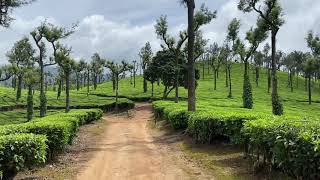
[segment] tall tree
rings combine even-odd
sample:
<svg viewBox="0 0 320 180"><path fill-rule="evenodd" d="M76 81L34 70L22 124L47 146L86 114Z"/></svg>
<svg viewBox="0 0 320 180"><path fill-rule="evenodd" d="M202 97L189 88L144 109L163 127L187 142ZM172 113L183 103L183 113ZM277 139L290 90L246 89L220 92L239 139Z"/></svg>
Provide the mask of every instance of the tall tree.
<svg viewBox="0 0 320 180"><path fill-rule="evenodd" d="M150 63L152 59L153 54L152 49L150 43L151 42L147 42L144 47L142 47L139 53L139 55L141 59L141 66L143 73L143 92L146 93L147 91L147 81L145 77L145 71L148 66Z"/></svg>
<svg viewBox="0 0 320 180"><path fill-rule="evenodd" d="M34 101L33 100L33 95L34 85L39 82L39 70L34 67L33 63L31 63L27 65L25 71L24 81L28 88L27 105L27 120L29 121L33 119L33 112L34 114L33 105Z"/></svg>
<svg viewBox="0 0 320 180"><path fill-rule="evenodd" d="M78 92L80 88L82 83L81 79L81 75L82 73L85 69L85 62L82 58L80 61L75 64L76 80L76 88Z"/></svg>
<svg viewBox="0 0 320 180"><path fill-rule="evenodd" d="M27 65L34 61L34 55L35 51L30 43L28 38L24 37L24 38L16 42L11 50L7 53L7 57L9 58L9 61L14 68L16 77L18 81L17 85L16 100L18 100L21 98L22 84L24 79L24 75L26 68L30 68Z"/></svg>
<svg viewBox="0 0 320 180"><path fill-rule="evenodd" d="M71 58L70 57L71 48L63 47L62 45L58 44L56 44L57 49L55 57L56 57L56 61L62 70L63 70L65 79L66 87L66 106L65 111L67 114L70 110L70 77L75 65L75 61Z"/></svg>
<svg viewBox="0 0 320 180"><path fill-rule="evenodd" d="M316 71L317 72L319 69L319 63L314 57L310 56L307 59L307 60L304 65L304 68L306 76L308 80L308 101L311 106L312 103L312 83L311 81L312 77Z"/></svg>
<svg viewBox="0 0 320 180"><path fill-rule="evenodd" d="M0 0L0 26L7 27L9 27L10 23L15 19L11 16L10 12L11 13L13 9L32 3L35 0Z"/></svg>
<svg viewBox="0 0 320 180"><path fill-rule="evenodd" d="M116 110L118 110L118 104L119 88L119 79L121 74L125 72L130 70L132 67L127 63L123 61L119 64L113 62L107 61L105 65L112 73L115 77L116 93Z"/></svg>
<svg viewBox="0 0 320 180"><path fill-rule="evenodd" d="M248 40L249 47L247 48L244 42L243 42L238 38L236 42L236 48L241 60L244 64L244 74L243 93L243 97L242 95L243 101L243 107L249 109L253 108L252 88L251 84L248 69L249 71L249 59L253 56L260 44L261 43L267 38L267 35L266 30L264 24L261 20L262 19L258 19L257 23L257 27L254 29L252 28L247 32L246 37L247 42Z"/></svg>
<svg viewBox="0 0 320 180"><path fill-rule="evenodd" d="M182 3L186 5L188 10L188 27L187 31L188 45L188 54L187 59L188 59L187 63L188 71L188 111L196 111L196 91L195 93L196 85L196 77L194 52L195 42L196 33L202 25L204 25L210 23L216 16L216 11L212 12L207 8L203 5L201 6L200 11L195 12L195 7L196 5L194 0L182 0Z"/></svg>
<svg viewBox="0 0 320 180"><path fill-rule="evenodd" d="M145 68L144 75L146 80L150 82L152 87L151 92L151 97L154 97L154 83L160 78L159 75L160 74L162 73L157 71L160 69L157 66L157 64L151 61L148 66L146 70Z"/></svg>
<svg viewBox="0 0 320 180"><path fill-rule="evenodd" d="M45 24L43 23L33 31L30 33L34 40L39 51L39 55L37 59L37 62L40 68L40 97L39 95L40 101L40 117L44 117L46 115L47 105L47 101L44 89L44 69L46 66L50 66L56 64L52 61L54 60L50 58L50 61L48 62L45 61L46 55L46 49L44 39Z"/></svg>
<svg viewBox="0 0 320 180"><path fill-rule="evenodd" d="M192 21L192 24L188 24L188 30L181 31L179 34L179 39L177 40L173 37L168 34L168 24L166 16L161 16L157 21L155 28L157 36L165 43L161 46L164 50L168 49L174 53L176 58L175 65L176 63L175 84L175 102L178 102L179 94L179 73L182 68L182 62L179 62L180 57L183 52L182 49L184 43L188 40L188 53L190 49L189 45L193 44L192 47L194 47L195 40L196 36L196 32L200 29L200 27L211 22L216 16L216 12L212 12L203 5L201 6L200 10L194 13L195 5L194 0L181 0L181 3L186 5L188 8L188 21ZM190 64L196 58L187 56L187 57L191 59ZM193 66L193 70L195 70L194 65ZM189 39L191 34L191 39L187 40ZM194 48L191 49L194 50Z"/></svg>
<svg viewBox="0 0 320 180"><path fill-rule="evenodd" d="M224 48L220 48L217 43L213 43L213 44L209 46L208 50L207 50L210 56L209 55L210 61L210 66L212 67L213 71L214 86L214 90L217 90L217 74L218 74L222 59L223 59L221 55L219 54L222 54L223 50L222 49Z"/></svg>
<svg viewBox="0 0 320 180"><path fill-rule="evenodd" d="M253 57L254 59L255 75L256 85L258 88L259 84L260 74L260 70L263 64L263 60L264 56L262 52L258 51L256 52L255 52Z"/></svg>
<svg viewBox="0 0 320 180"><path fill-rule="evenodd" d="M238 37L240 26L240 20L239 20L236 18L234 18L230 23L228 26L228 31L227 40L230 41L231 41L232 46L232 54L231 59L233 60L237 53L235 44ZM229 93L228 97L231 98L232 96L232 83L231 74L232 62L230 62L227 60L226 66L228 78L229 80Z"/></svg>
<svg viewBox="0 0 320 180"><path fill-rule="evenodd" d="M92 57L90 58L92 59L91 62L91 71L92 77L94 88L94 90L96 90L98 82L98 76L102 74L104 69L103 68L105 64L105 60L101 58L99 54L98 53L94 53Z"/></svg>
<svg viewBox="0 0 320 180"><path fill-rule="evenodd" d="M276 49L276 37L280 29L280 28L284 23L284 21L282 17L282 9L279 3L279 0L263 0L264 4L263 8L259 5L258 4L260 0L240 0L238 7L241 10L245 12L255 11L263 21L262 23L271 33L272 53L271 57L272 57L271 65L272 99L272 110L273 114L278 115L282 115L283 113L283 106L280 100L278 93L277 72Z"/></svg>
<svg viewBox="0 0 320 180"><path fill-rule="evenodd" d="M270 93L271 85L271 56L270 58L269 53L271 48L269 44L270 43L266 43L263 49L264 58L264 62L266 66L267 72L267 92Z"/></svg>

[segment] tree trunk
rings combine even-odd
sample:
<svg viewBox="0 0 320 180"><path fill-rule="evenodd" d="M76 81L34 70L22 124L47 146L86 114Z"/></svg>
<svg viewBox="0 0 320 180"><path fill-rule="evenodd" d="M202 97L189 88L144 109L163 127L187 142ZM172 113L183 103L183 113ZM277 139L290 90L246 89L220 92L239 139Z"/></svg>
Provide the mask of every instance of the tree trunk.
<svg viewBox="0 0 320 180"><path fill-rule="evenodd" d="M23 77L20 73L18 76L17 90L16 95L16 99L17 101L21 98L22 84Z"/></svg>
<svg viewBox="0 0 320 180"><path fill-rule="evenodd" d="M268 72L268 91L267 89L268 93L270 93L271 85L271 72L270 67L269 65Z"/></svg>
<svg viewBox="0 0 320 180"><path fill-rule="evenodd" d="M225 71L225 79L226 77L225 82L226 83L225 86L226 87L230 86L228 84L228 68L226 66Z"/></svg>
<svg viewBox="0 0 320 180"><path fill-rule="evenodd" d="M147 79L146 81L145 77L143 77L143 92L146 93L147 91Z"/></svg>
<svg viewBox="0 0 320 180"><path fill-rule="evenodd" d="M290 72L290 82L291 92L293 92L293 74L291 70Z"/></svg>
<svg viewBox="0 0 320 180"><path fill-rule="evenodd" d="M15 92L16 88L16 76L13 76L12 79L11 85Z"/></svg>
<svg viewBox="0 0 320 180"><path fill-rule="evenodd" d="M94 86L94 90L98 89L97 88L97 81L98 79L97 74L94 74L94 81L93 79Z"/></svg>
<svg viewBox="0 0 320 180"><path fill-rule="evenodd" d="M271 34L272 42L272 71L271 75L272 79L272 106L273 114L276 115L282 115L283 113L283 107L279 99L278 92L277 75L277 70L276 53L276 35L278 31L278 30L273 29Z"/></svg>
<svg viewBox="0 0 320 180"><path fill-rule="evenodd" d="M176 68L175 73L175 103L178 103L179 99L179 60L178 62L179 56L179 54L176 50L175 55L176 60L175 63Z"/></svg>
<svg viewBox="0 0 320 180"><path fill-rule="evenodd" d="M205 61L203 61L203 72L202 70L203 77L203 81L205 78Z"/></svg>
<svg viewBox="0 0 320 180"><path fill-rule="evenodd" d="M62 81L63 80L59 79L59 82L57 95L57 99L59 99L61 95L62 87Z"/></svg>
<svg viewBox="0 0 320 180"><path fill-rule="evenodd" d="M80 88L79 78L79 74L76 74L76 88L78 92Z"/></svg>
<svg viewBox="0 0 320 180"><path fill-rule="evenodd" d="M195 76L194 57L194 43L195 39L194 24L194 14L195 4L194 0L189 0L188 2L187 0L188 12L188 111L192 111L192 112L196 111L196 101L195 82Z"/></svg>
<svg viewBox="0 0 320 180"><path fill-rule="evenodd" d="M228 74L229 78L228 76L229 84L229 93L228 98L232 98L232 86L231 71L231 65L229 65L228 69L227 67L228 71Z"/></svg>
<svg viewBox="0 0 320 180"><path fill-rule="evenodd" d="M215 68L214 73L214 90L217 90L217 71Z"/></svg>
<svg viewBox="0 0 320 180"><path fill-rule="evenodd" d="M44 66L42 61L41 59L39 64L40 68L40 117L45 117L47 108L46 105L47 105L47 101L46 96L44 90ZM41 51L40 54L42 54ZM42 57L39 58L42 59Z"/></svg>
<svg viewBox="0 0 320 180"><path fill-rule="evenodd" d="M65 72L66 89L66 107L65 111L67 114L70 110L70 76L69 72Z"/></svg>
<svg viewBox="0 0 320 180"><path fill-rule="evenodd" d="M134 70L134 75L133 73L134 80L133 85L134 83L134 88L136 88L136 70Z"/></svg>
<svg viewBox="0 0 320 180"><path fill-rule="evenodd" d="M27 105L27 117L28 121L32 120L33 116L33 89L31 84L29 84L28 86L28 90Z"/></svg>
<svg viewBox="0 0 320 180"><path fill-rule="evenodd" d="M154 97L154 82L150 83L152 84L152 88L151 97Z"/></svg>
<svg viewBox="0 0 320 180"><path fill-rule="evenodd" d="M88 69L87 74L87 96L89 96L90 91L89 93L90 90L90 86L89 88L90 84L90 72Z"/></svg>
<svg viewBox="0 0 320 180"><path fill-rule="evenodd" d="M118 80L119 75L117 74L115 78L116 78L116 98L115 111L118 112L118 94L119 86L118 88L119 82L119 78Z"/></svg>
<svg viewBox="0 0 320 180"><path fill-rule="evenodd" d="M312 92L311 87L311 75L309 75L308 78L308 97L309 105L313 104L312 103L312 99L311 90Z"/></svg>
<svg viewBox="0 0 320 180"><path fill-rule="evenodd" d="M166 96L168 88L169 87L165 86L163 94L163 99L164 99L168 98Z"/></svg>
<svg viewBox="0 0 320 180"><path fill-rule="evenodd" d="M259 83L260 73L260 68L258 67L256 67L256 86L259 87Z"/></svg>

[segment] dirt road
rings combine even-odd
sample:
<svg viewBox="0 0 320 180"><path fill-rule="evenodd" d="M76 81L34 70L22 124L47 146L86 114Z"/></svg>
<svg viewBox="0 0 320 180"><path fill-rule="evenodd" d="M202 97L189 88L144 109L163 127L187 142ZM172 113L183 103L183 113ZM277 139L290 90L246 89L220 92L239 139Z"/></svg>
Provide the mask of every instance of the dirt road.
<svg viewBox="0 0 320 180"><path fill-rule="evenodd" d="M102 139L95 151L94 157L87 163L83 171L78 174L77 179L80 180L122 180L132 179L151 180L164 180L207 179L211 179L210 177L206 177L196 166L189 163L181 157L179 152L172 151L169 146L170 141L153 137L149 131L148 124L152 119L152 108L150 104L138 104L134 110L129 115L126 113L119 115L106 115L103 120L107 121L107 127Z"/></svg>

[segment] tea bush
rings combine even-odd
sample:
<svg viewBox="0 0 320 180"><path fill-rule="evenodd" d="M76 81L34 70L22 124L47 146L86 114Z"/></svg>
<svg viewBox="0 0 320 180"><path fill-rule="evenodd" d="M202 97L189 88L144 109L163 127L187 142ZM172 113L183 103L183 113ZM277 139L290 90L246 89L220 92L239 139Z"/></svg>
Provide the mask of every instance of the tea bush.
<svg viewBox="0 0 320 180"><path fill-rule="evenodd" d="M15 175L20 169L28 168L44 163L46 159L47 149L47 140L46 136L42 135L26 134L13 134L11 135L6 135L0 136L0 170L2 175L2 179L9 179Z"/></svg>

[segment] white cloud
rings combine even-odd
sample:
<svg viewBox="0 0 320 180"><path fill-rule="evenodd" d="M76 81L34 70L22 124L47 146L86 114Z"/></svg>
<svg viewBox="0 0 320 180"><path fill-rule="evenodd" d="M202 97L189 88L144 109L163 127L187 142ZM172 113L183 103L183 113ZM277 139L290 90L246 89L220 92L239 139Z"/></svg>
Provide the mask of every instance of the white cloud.
<svg viewBox="0 0 320 180"><path fill-rule="evenodd" d="M155 49L159 48L158 41L154 33L154 23L137 26L127 23L118 23L108 20L102 15L92 15L86 17L80 22L78 30L66 41L73 47L74 53L77 56L83 57L87 59L96 51L104 57L109 58L116 60L120 60L124 59L130 61L134 58L138 58L137 57L138 52L143 45L148 41L153 45Z"/></svg>

